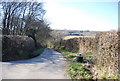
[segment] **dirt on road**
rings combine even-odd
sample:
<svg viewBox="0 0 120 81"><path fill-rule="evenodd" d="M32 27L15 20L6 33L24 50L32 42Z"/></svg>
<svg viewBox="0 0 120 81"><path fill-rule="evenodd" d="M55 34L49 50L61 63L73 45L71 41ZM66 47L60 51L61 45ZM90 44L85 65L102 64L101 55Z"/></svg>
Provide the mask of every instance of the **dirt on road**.
<svg viewBox="0 0 120 81"><path fill-rule="evenodd" d="M57 52L52 49L46 48L42 54L40 56L27 60L14 61L8 62L1 62L2 64L2 79L68 79L68 76L67 78L66 73L64 69L65 69L65 58L63 58L62 54L61 54Z"/></svg>

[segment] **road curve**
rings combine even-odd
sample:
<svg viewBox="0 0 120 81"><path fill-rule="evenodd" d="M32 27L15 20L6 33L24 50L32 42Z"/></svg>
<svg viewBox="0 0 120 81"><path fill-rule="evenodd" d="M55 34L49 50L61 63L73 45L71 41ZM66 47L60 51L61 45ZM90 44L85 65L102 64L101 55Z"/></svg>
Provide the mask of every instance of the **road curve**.
<svg viewBox="0 0 120 81"><path fill-rule="evenodd" d="M65 60L61 54L57 52L52 49L46 48L43 53L39 56L28 60L15 61L9 62L1 62L2 64L2 79L66 79L68 78L64 75L66 74L64 70L65 66Z"/></svg>

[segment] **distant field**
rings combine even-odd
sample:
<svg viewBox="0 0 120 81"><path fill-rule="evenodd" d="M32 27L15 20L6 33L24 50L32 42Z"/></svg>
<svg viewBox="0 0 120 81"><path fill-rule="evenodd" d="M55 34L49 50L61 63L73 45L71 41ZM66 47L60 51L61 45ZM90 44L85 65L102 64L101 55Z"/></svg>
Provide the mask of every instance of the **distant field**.
<svg viewBox="0 0 120 81"><path fill-rule="evenodd" d="M66 36L62 39L65 40L66 40L74 38L85 37L96 37L94 36Z"/></svg>

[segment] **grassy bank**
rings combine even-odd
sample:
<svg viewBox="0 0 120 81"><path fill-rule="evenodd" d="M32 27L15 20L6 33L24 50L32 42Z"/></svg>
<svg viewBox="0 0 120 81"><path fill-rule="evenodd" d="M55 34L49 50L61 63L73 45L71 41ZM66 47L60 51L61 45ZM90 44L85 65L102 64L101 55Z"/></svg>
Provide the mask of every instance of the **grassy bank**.
<svg viewBox="0 0 120 81"><path fill-rule="evenodd" d="M77 62L75 61L76 59L75 55L78 54L76 52L72 52L69 50L65 49L65 47L63 46L58 46L54 48L55 50L62 53L63 55L67 60L69 64L67 65L69 65L68 68L68 74L71 78L72 79L92 79L93 77L90 71L84 67L84 63ZM85 60L89 59L86 57L84 57L84 61ZM90 56L90 53L87 55ZM89 57L90 60L91 57L93 56Z"/></svg>
<svg viewBox="0 0 120 81"><path fill-rule="evenodd" d="M38 56L43 52L45 48L39 48L35 50L30 54L29 58L30 57L31 58Z"/></svg>

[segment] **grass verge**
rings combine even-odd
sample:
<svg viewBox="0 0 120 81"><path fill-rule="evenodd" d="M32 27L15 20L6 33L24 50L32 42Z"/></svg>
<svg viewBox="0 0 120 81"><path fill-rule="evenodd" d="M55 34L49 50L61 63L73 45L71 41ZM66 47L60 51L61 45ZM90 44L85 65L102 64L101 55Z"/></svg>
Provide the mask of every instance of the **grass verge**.
<svg viewBox="0 0 120 81"><path fill-rule="evenodd" d="M77 62L75 62L75 56L77 53L76 52L72 52L68 50L63 47L64 46L60 47L58 46L54 49L57 51L62 53L63 55L69 62L68 71L67 69L68 73L68 74L71 78L72 79L92 79L93 77L91 73L90 75L90 71L86 69L83 65L83 63ZM84 59L89 59L85 57ZM64 49L62 49L60 48L64 48ZM89 52L89 54L90 54L90 53Z"/></svg>
<svg viewBox="0 0 120 81"><path fill-rule="evenodd" d="M45 48L41 48L34 50L30 55L29 57L32 58L38 56L43 52Z"/></svg>
<svg viewBox="0 0 120 81"><path fill-rule="evenodd" d="M93 77L93 76L89 74L88 70L84 67L83 67L82 63L76 62L72 62L70 65L68 74L69 74L70 77L74 79L92 79Z"/></svg>

